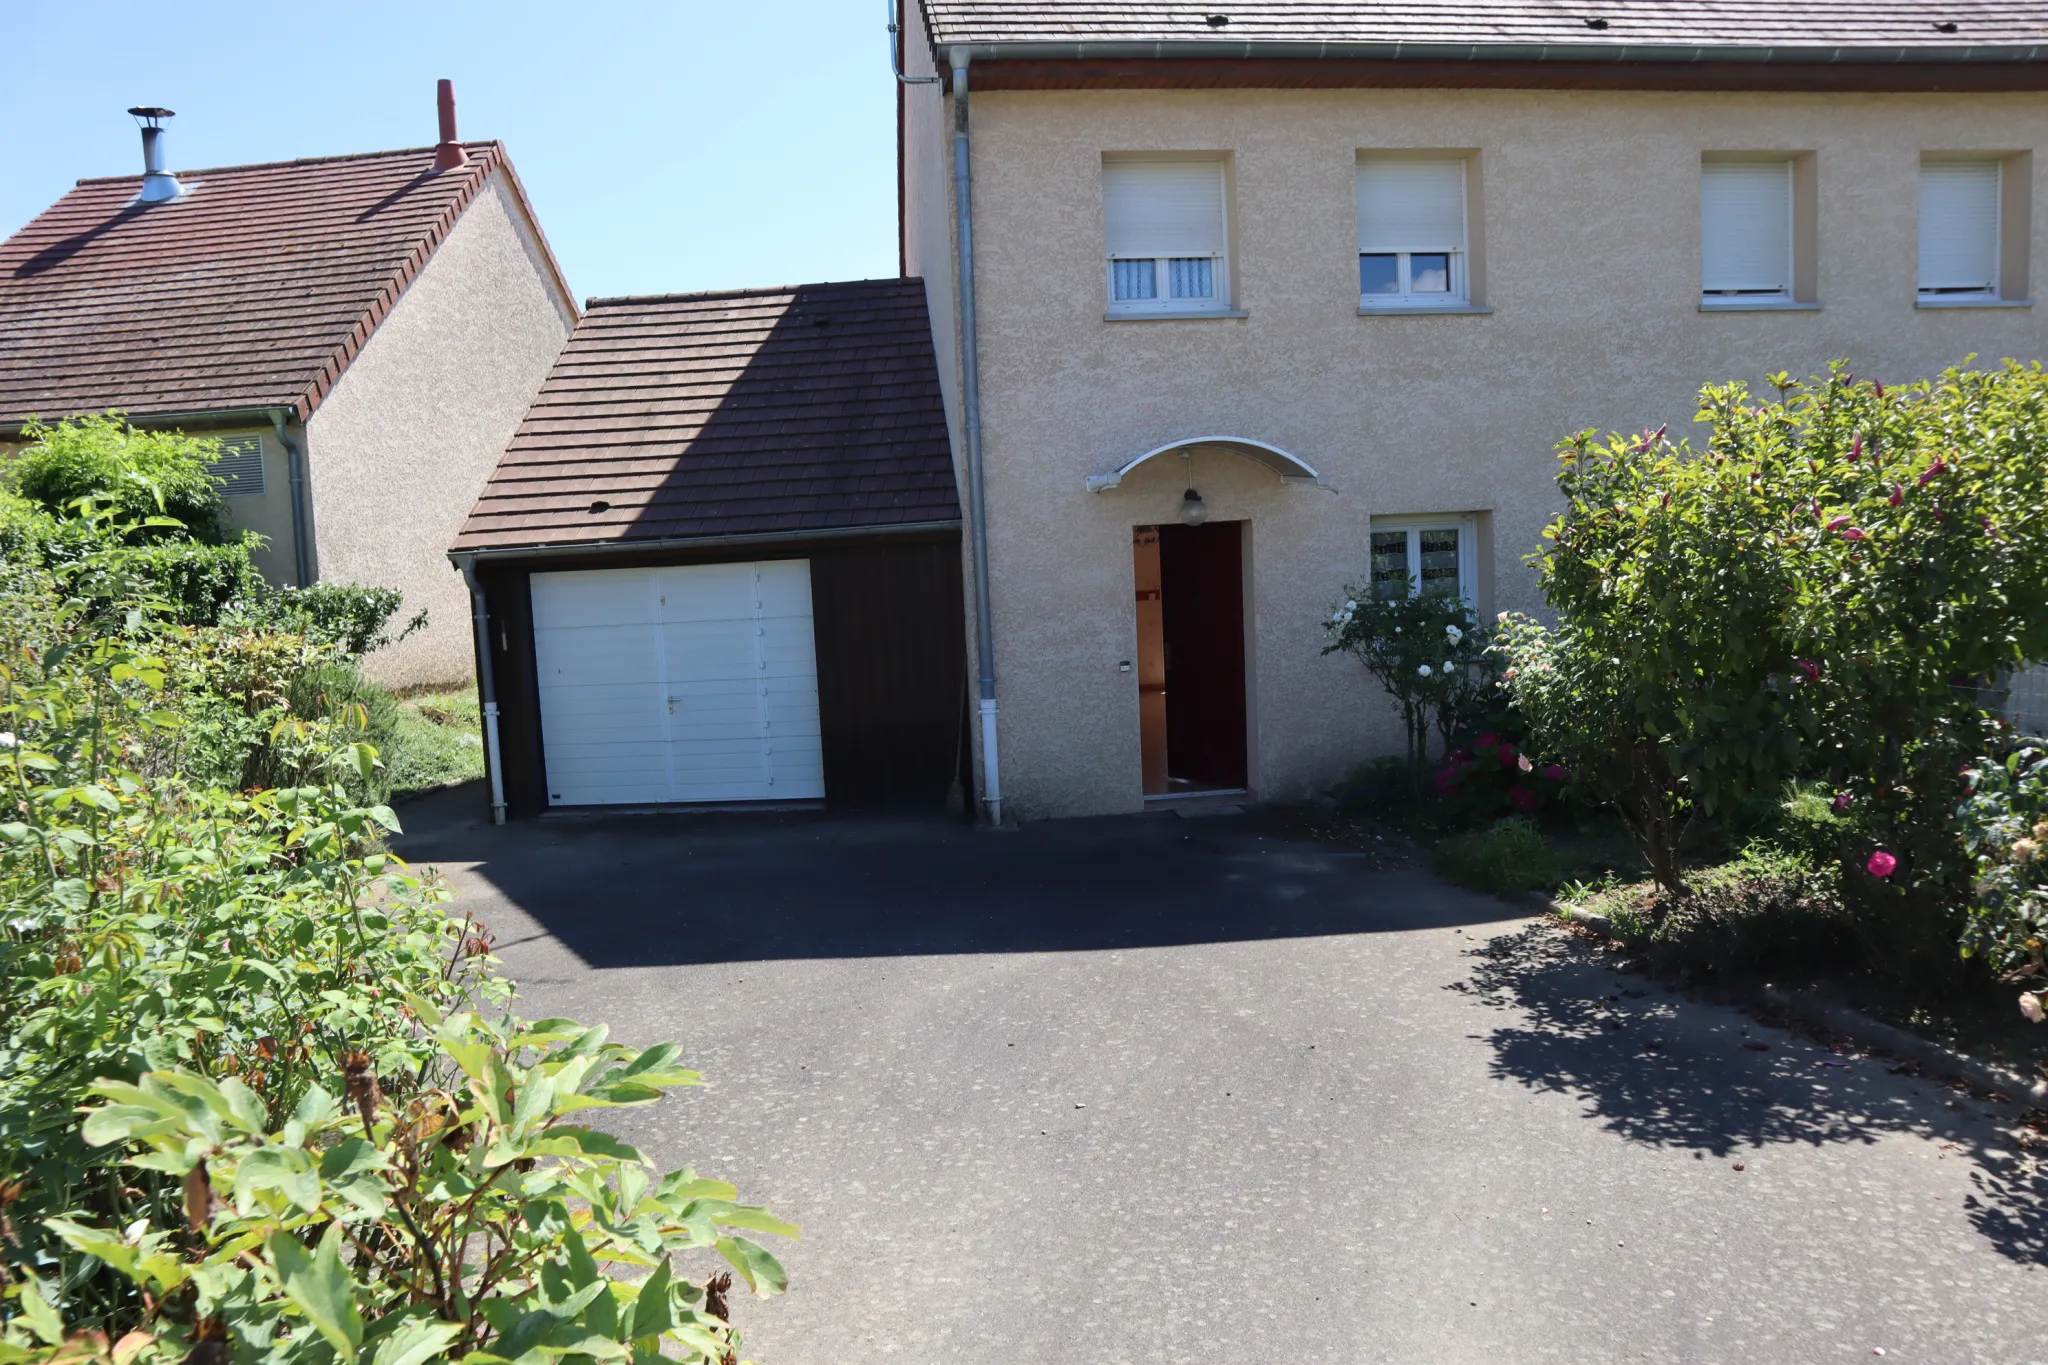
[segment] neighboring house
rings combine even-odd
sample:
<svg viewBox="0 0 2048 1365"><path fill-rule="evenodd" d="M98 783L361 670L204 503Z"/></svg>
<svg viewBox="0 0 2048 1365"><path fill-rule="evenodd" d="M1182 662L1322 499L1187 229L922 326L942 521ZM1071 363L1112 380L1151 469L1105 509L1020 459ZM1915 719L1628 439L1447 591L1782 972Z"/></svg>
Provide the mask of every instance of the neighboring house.
<svg viewBox="0 0 2048 1365"><path fill-rule="evenodd" d="M389 686L458 683L472 674L469 597L443 553L572 328L578 312L501 144L455 140L452 94L443 86L443 140L437 147L170 173L162 171L161 132L144 131L152 174L84 181L0 247L0 437L18 445L24 423L119 408L137 425L221 437L229 520L267 538L258 564L274 583L374 583L404 592L403 617L427 608L429 628L367 660L366 669ZM139 111L153 125L169 111Z"/></svg>
<svg viewBox="0 0 2048 1365"><path fill-rule="evenodd" d="M497 814L528 815L552 806L781 802L940 807L959 799L967 773L960 511L922 281L889 280L724 293L592 300L449 552L478 588L487 741Z"/></svg>
<svg viewBox="0 0 2048 1365"><path fill-rule="evenodd" d="M980 791L1019 818L1121 811L1196 792L1308 797L1397 740L1371 685L1351 660L1321 656L1325 621L1346 591L1463 593L1483 615L1541 607L1528 557L1556 510L1554 442L1583 427L1687 430L1703 382L1816 372L1837 356L1886 379L1925 376L1968 357L2040 359L2048 330L2032 299L2042 237L2039 151L2048 149L2048 33L2038 3L1804 5L1465 3L1419 5L1235 0L1209 10L1152 3L930 0L906 13L900 44L903 272L927 281L949 421L967 466L985 464L989 604L977 688L1000 709L975 730ZM968 204L957 195L956 163L972 167Z"/></svg>

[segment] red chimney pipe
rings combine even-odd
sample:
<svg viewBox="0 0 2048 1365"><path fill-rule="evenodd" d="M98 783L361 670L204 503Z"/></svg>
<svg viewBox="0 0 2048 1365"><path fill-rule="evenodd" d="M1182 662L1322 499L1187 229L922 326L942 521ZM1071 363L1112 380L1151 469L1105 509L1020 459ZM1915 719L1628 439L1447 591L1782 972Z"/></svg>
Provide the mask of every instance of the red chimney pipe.
<svg viewBox="0 0 2048 1365"><path fill-rule="evenodd" d="M468 164L467 153L458 139L455 101L452 80L440 79L437 88L437 99L439 122L439 140L435 149L434 169L439 172Z"/></svg>

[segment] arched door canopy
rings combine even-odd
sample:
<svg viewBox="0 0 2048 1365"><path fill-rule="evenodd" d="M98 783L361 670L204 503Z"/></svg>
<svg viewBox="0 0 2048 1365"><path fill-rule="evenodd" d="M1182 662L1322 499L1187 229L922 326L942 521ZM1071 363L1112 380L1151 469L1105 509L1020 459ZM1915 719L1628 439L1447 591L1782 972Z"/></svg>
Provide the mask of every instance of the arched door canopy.
<svg viewBox="0 0 2048 1365"><path fill-rule="evenodd" d="M1275 446L1247 438L1228 436L1204 436L1173 441L1133 458L1112 472L1087 476L1086 484L1088 491L1098 493L1117 487L1126 475L1147 461L1163 455L1176 454L1207 448L1229 451L1267 466L1289 482L1313 486L1335 491L1329 483L1307 462Z"/></svg>

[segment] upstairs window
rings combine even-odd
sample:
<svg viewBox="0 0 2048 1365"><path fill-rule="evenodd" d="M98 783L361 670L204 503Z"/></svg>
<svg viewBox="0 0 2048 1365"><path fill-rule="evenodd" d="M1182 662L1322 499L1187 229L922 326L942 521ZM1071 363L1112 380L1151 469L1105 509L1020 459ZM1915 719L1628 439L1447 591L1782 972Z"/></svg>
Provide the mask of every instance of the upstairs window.
<svg viewBox="0 0 2048 1365"><path fill-rule="evenodd" d="M1793 300L1793 289L1793 162L1788 158L1764 160L1707 160L1702 163L1703 302L1709 306Z"/></svg>
<svg viewBox="0 0 2048 1365"><path fill-rule="evenodd" d="M263 438L259 435L224 439L219 442L219 456L209 467L209 473L220 482L222 496L228 497L261 496L265 494Z"/></svg>
<svg viewBox="0 0 2048 1365"><path fill-rule="evenodd" d="M1463 305L1469 303L1466 200L1467 165L1463 159L1434 159L1366 155L1359 157L1356 188L1359 230L1359 271L1362 308L1425 308Z"/></svg>
<svg viewBox="0 0 2048 1365"><path fill-rule="evenodd" d="M1411 596L1462 597L1473 604L1477 601L1475 524L1468 519L1442 521L1418 520L1391 521L1375 518L1370 533L1370 574L1374 599L1393 602Z"/></svg>
<svg viewBox="0 0 2048 1365"><path fill-rule="evenodd" d="M1920 176L1919 292L1923 300L1965 302L1999 297L2003 166L1998 159L1923 160Z"/></svg>
<svg viewBox="0 0 2048 1365"><path fill-rule="evenodd" d="M1179 159L1106 159L1103 166L1109 308L1112 314L1216 312L1229 306L1224 170L1221 158Z"/></svg>

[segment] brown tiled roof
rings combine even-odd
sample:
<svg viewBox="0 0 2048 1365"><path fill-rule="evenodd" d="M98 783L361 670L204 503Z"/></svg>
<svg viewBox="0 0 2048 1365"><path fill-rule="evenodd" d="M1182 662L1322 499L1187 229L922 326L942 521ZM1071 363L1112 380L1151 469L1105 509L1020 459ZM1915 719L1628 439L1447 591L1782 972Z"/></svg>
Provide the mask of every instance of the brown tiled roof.
<svg viewBox="0 0 2048 1365"><path fill-rule="evenodd" d="M500 143L467 143L468 165L436 175L432 148L177 172L191 193L163 204L136 204L140 176L85 180L0 247L0 423L118 408L140 415L278 406L309 416L492 174L501 170L524 201Z"/></svg>
<svg viewBox="0 0 2048 1365"><path fill-rule="evenodd" d="M1089 44L1198 44L1221 58L1247 43L1333 44L1432 49L1459 47L1478 57L1506 48L1595 48L1625 57L1630 49L1710 49L1852 48L1929 50L1999 47L2048 50L2048 6L2037 0L1619 0L1350 0L1204 0L1195 4L1146 0L925 0L933 44ZM1225 16L1228 23L1211 26L1210 15Z"/></svg>
<svg viewBox="0 0 2048 1365"><path fill-rule="evenodd" d="M592 300L452 548L461 551L839 530L956 521L960 514L922 281L902 279L691 295Z"/></svg>

